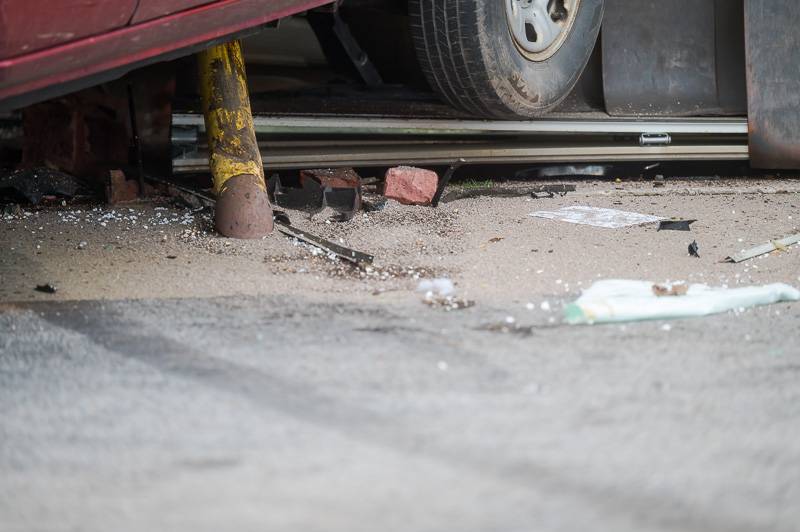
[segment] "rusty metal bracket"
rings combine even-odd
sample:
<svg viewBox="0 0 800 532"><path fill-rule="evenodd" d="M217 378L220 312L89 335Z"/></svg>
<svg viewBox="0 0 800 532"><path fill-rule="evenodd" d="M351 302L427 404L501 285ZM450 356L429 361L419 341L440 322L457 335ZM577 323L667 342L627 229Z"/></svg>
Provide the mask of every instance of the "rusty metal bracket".
<svg viewBox="0 0 800 532"><path fill-rule="evenodd" d="M431 202L431 207L437 207L446 188L455 172L467 162L464 158L459 158L457 161L450 165L450 166L438 184L437 190Z"/></svg>

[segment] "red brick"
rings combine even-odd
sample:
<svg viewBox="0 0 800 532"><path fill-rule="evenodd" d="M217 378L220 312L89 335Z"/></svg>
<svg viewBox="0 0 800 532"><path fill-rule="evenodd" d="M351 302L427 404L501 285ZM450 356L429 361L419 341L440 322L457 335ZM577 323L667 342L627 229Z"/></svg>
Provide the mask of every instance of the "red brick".
<svg viewBox="0 0 800 532"><path fill-rule="evenodd" d="M389 168L386 174L385 181L384 196L407 205L430 205L438 186L438 174L431 170L405 166Z"/></svg>

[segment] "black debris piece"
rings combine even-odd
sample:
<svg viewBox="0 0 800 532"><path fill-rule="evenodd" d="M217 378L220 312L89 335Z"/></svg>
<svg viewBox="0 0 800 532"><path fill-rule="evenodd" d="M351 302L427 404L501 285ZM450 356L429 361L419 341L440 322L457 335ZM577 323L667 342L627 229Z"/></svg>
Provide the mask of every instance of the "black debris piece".
<svg viewBox="0 0 800 532"><path fill-rule="evenodd" d="M375 199L368 199L362 198L362 209L366 212L378 212L384 210L388 203L388 199L382 196L380 196Z"/></svg>
<svg viewBox="0 0 800 532"><path fill-rule="evenodd" d="M688 219L684 220L682 219L680 220L662 220L659 224L657 231L667 230L678 231L691 231L690 225L698 220L692 219Z"/></svg>
<svg viewBox="0 0 800 532"><path fill-rule="evenodd" d="M535 199L546 198L553 198L557 194L560 196L565 196L568 192L572 192L576 191L576 186L568 184L552 184L535 187L531 192L531 197Z"/></svg>
<svg viewBox="0 0 800 532"><path fill-rule="evenodd" d="M336 213L330 218L336 221L347 221L351 220L362 206L362 202L360 189L356 188L337 188L325 187L323 194L324 207L332 209Z"/></svg>
<svg viewBox="0 0 800 532"><path fill-rule="evenodd" d="M315 211L323 209L324 190L321 184L314 180L308 179L303 182L303 188L285 187L279 179L275 185L274 200L275 204L281 207L296 209L305 209Z"/></svg>
<svg viewBox="0 0 800 532"><path fill-rule="evenodd" d="M35 289L36 291L49 294L53 294L57 292L57 287L49 283L45 283L47 284L41 284L36 286Z"/></svg>
<svg viewBox="0 0 800 532"><path fill-rule="evenodd" d="M34 205L40 203L44 196L58 196L70 198L76 195L80 184L74 176L45 167L22 169L7 173L0 173L0 195L10 196L16 199L23 199Z"/></svg>
<svg viewBox="0 0 800 532"><path fill-rule="evenodd" d="M689 255L698 258L700 258L699 251L699 246L696 241L693 241L688 247L688 251Z"/></svg>
<svg viewBox="0 0 800 532"><path fill-rule="evenodd" d="M282 223L286 225L291 225L291 221L286 213L282 211L274 210L273 213L273 220L276 222Z"/></svg>
<svg viewBox="0 0 800 532"><path fill-rule="evenodd" d="M284 187L279 178L274 184L274 201L277 206L307 211L316 217L324 216L334 221L349 221L362 206L362 194L358 176L350 168L347 173L340 170L322 170L304 171L301 175L302 188Z"/></svg>

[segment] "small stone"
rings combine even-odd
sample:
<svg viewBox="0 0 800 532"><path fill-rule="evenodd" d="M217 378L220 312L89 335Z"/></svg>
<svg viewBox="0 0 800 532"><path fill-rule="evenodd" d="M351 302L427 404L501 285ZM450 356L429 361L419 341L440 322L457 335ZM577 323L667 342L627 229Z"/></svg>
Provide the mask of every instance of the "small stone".
<svg viewBox="0 0 800 532"><path fill-rule="evenodd" d="M76 247L77 249L81 250L85 249L88 245L89 244L85 241L80 241Z"/></svg>

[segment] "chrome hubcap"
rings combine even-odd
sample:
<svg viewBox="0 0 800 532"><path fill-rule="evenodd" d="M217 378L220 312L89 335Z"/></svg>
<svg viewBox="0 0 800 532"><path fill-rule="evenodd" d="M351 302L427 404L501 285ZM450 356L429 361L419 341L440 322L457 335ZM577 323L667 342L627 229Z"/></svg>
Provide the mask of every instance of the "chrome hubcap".
<svg viewBox="0 0 800 532"><path fill-rule="evenodd" d="M579 0L505 0L508 23L512 35L518 47L529 55L531 59L540 60L550 56L560 47L575 17Z"/></svg>

